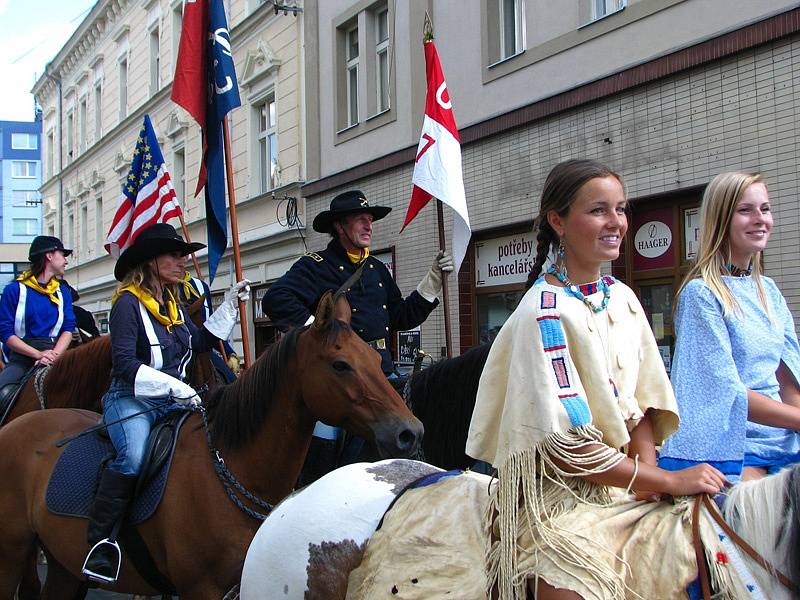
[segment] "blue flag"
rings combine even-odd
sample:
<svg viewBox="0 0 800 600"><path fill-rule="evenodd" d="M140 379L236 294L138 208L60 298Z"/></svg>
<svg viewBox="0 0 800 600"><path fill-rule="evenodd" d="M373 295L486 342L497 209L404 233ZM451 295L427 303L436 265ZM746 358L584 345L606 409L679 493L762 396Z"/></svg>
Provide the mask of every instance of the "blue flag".
<svg viewBox="0 0 800 600"><path fill-rule="evenodd" d="M232 109L241 105L229 34L222 0L210 0L210 16L208 34L207 64L208 82L208 104L206 112L206 126L204 130L204 142L206 146L205 163L207 174L207 182L205 188L206 212L208 236L208 256L209 280L213 281L219 261L227 246L227 231L225 189L225 174L223 132L223 120Z"/></svg>

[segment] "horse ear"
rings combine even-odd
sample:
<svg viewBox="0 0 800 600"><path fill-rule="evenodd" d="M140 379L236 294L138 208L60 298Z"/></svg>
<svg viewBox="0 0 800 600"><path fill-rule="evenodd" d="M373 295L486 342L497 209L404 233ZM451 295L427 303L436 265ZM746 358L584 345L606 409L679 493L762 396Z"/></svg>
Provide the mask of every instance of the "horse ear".
<svg viewBox="0 0 800 600"><path fill-rule="evenodd" d="M320 300L318 304L313 323L314 328L318 330L323 328L330 322L333 317L334 311L333 293L330 291L326 291Z"/></svg>
<svg viewBox="0 0 800 600"><path fill-rule="evenodd" d="M351 307L347 299L345 294L338 294L334 297L333 318L344 322L350 325L351 319Z"/></svg>

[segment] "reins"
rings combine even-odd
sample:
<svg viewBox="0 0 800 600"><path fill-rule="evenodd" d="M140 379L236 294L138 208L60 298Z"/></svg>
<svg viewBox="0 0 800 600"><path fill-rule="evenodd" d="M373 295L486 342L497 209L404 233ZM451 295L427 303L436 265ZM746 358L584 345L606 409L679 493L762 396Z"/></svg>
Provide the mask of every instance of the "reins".
<svg viewBox="0 0 800 600"><path fill-rule="evenodd" d="M218 449L214 447L212 440L205 407L198 406L191 409L201 415L206 434L208 447L211 454L213 465L216 473L223 485L230 500L243 512L252 518L261 521L265 520L275 506L255 496L242 485L228 468ZM257 512L245 506L236 494L233 488L248 500L266 511L266 513Z"/></svg>
<svg viewBox="0 0 800 600"><path fill-rule="evenodd" d="M776 569L765 559L748 543L736 533L724 519L715 504L706 493L696 496L692 512L692 537L698 568L703 600L711 600L712 596L711 592L709 571L705 559L705 554L699 532L699 521L701 503L715 522L733 542L761 567L769 573L774 574L781 584L794 594L797 592L797 586L785 575Z"/></svg>

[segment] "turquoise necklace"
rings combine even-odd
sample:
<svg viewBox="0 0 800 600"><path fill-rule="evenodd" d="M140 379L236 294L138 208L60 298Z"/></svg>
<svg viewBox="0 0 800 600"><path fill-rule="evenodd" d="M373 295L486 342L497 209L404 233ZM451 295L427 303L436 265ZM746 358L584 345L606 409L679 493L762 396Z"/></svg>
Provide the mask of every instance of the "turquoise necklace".
<svg viewBox="0 0 800 600"><path fill-rule="evenodd" d="M728 274L735 277L746 277L752 275L752 261L747 269L742 269L731 263L726 264L725 268Z"/></svg>
<svg viewBox="0 0 800 600"><path fill-rule="evenodd" d="M599 313L606 309L611 295L610 287L602 276L596 283L597 290L603 292L603 298L601 303L598 307L590 300L584 294L577 285L573 284L568 278L564 270L558 270L554 264L549 267L547 273L554 276L560 282L565 286L565 290L567 294L581 301L595 313Z"/></svg>

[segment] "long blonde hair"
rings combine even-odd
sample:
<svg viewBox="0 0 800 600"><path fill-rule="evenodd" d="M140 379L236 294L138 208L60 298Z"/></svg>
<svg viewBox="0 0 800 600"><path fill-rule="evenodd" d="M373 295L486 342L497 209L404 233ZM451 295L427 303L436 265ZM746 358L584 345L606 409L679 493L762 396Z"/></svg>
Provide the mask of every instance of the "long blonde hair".
<svg viewBox="0 0 800 600"><path fill-rule="evenodd" d="M117 294L123 288L129 285L134 285L149 292L156 299L158 290L156 287L160 283L159 279L152 269L152 261L147 261L131 268L126 274L117 289ZM180 302L177 286L173 284L163 285L163 288L169 290L176 302Z"/></svg>
<svg viewBox="0 0 800 600"><path fill-rule="evenodd" d="M675 306L688 282L696 278L702 278L722 305L724 316L740 312L740 306L722 278L722 274L727 271L727 266L731 261L729 234L731 223L737 207L746 190L752 185L758 183L765 183L760 174L750 174L734 172L718 174L705 189L701 207L701 220L698 252L694 262L681 284L676 297ZM757 287L758 295L765 311L769 313L768 303L761 279L761 251L752 257L752 275Z"/></svg>

